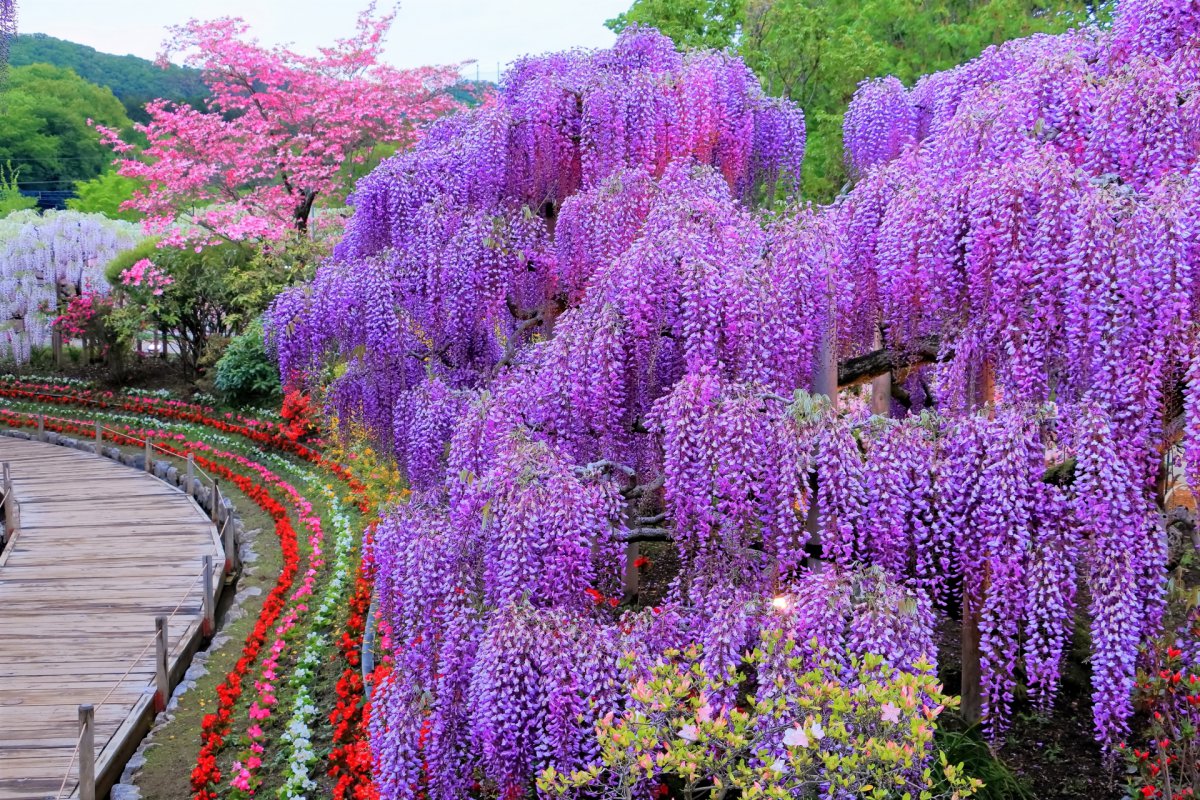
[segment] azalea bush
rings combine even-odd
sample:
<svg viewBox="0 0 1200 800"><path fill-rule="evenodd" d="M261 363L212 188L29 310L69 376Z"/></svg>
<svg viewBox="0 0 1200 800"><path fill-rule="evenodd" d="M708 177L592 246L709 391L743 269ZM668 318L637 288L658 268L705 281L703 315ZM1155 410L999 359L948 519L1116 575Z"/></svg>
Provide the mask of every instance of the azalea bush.
<svg viewBox="0 0 1200 800"><path fill-rule="evenodd" d="M811 798L967 798L982 786L940 753L932 758L936 718L955 701L943 694L935 678L926 672L900 672L888 666L880 656L827 652L815 643L784 639L778 631L764 635L759 647L747 655L744 669L713 676L704 668L700 647L667 651L646 677L631 657L621 662L632 688L629 708L617 715L606 715L596 723L599 755L591 766L564 775L549 767L539 776L538 788L550 795L595 798L628 798L648 795L679 798L773 798L780 800ZM734 688L741 694L733 705L713 705L712 698ZM749 697L739 691L744 684L756 687ZM762 682L752 680L764 665Z"/></svg>
<svg viewBox="0 0 1200 800"><path fill-rule="evenodd" d="M90 358L98 355L111 367L120 370L129 348L129 340L117 323L117 306L111 295L86 291L69 299L62 313L54 319L53 326L61 332L65 343L75 339L81 340L84 352Z"/></svg>
<svg viewBox="0 0 1200 800"><path fill-rule="evenodd" d="M1171 582L1170 614L1162 632L1145 649L1134 698L1136 705L1145 715L1145 727L1140 743L1121 745L1129 775L1128 790L1133 797L1178 800L1195 797L1200 785L1200 590L1187 588L1182 570ZM1188 557L1184 563L1194 563L1194 558Z"/></svg>
<svg viewBox="0 0 1200 800"><path fill-rule="evenodd" d="M122 254L108 263L105 273L117 296L118 309L114 323L131 339L147 329L171 333L177 345L178 354L186 372L195 374L209 337L228 336L233 332L229 320L235 296L228 283L230 275L250 259L252 251L248 246L229 243L203 249L164 246L160 240L149 239L134 249Z"/></svg>

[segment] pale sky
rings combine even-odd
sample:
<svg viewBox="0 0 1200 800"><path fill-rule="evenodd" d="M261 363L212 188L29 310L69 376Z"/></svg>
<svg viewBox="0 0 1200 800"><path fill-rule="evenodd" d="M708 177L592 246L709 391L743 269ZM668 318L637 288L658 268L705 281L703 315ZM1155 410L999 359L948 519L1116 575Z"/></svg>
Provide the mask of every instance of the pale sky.
<svg viewBox="0 0 1200 800"><path fill-rule="evenodd" d="M400 68L476 60L482 77L494 80L497 68L522 55L577 47L602 47L612 43L614 36L602 23L629 7L632 0L403 0L388 41L387 60ZM164 37L164 27L195 17L241 16L247 20L261 41L271 44L291 43L304 51L353 33L355 17L368 0L99 0L18 0L18 30L23 33L39 32L88 45L105 52L154 58ZM379 0L380 9L389 7L389 0ZM473 78L475 67L463 71Z"/></svg>

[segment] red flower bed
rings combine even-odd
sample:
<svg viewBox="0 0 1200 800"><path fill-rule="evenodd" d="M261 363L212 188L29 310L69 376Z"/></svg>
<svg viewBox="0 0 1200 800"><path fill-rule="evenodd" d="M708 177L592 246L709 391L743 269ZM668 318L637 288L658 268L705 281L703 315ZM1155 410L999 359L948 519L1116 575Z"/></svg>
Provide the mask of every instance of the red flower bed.
<svg viewBox="0 0 1200 800"><path fill-rule="evenodd" d="M171 436L160 431L136 430L124 424L125 433L107 433L110 443L139 446L142 437L155 440L156 447L182 458L191 453L199 466L233 483L273 519L285 564L244 644L239 658L217 689L217 709L202 719L201 749L191 775L193 800L215 800L222 776L216 760L230 734L234 708L242 694L244 679L255 663L271 629L281 615L299 566L298 540L287 509L261 482L263 476L243 474L217 461L196 453L197 444L172 445ZM372 591L372 574L365 557L359 568L346 627L337 644L345 668L337 684L335 703L329 717L333 728L333 748L328 760L328 773L335 782L335 800L377 800L378 794L372 782L368 727L369 713L361 671L361 647ZM362 513L370 512L364 486L339 465L326 460L318 451L301 444L272 423L211 416L211 410L179 403L80 391L67 387L0 384L0 395L39 402L152 414L242 436L257 444L287 452L335 475L349 487ZM95 432L91 422L45 417L45 429L88 438ZM0 409L0 424L16 427L31 427L37 424L37 415ZM384 678L387 669L382 667L371 677L373 683Z"/></svg>
<svg viewBox="0 0 1200 800"><path fill-rule="evenodd" d="M354 592L350 600L350 612L345 629L337 644L345 667L336 687L336 704L329 717L333 730L333 746L328 761L328 773L335 782L334 800L377 800L378 792L373 784L371 771L372 761L369 743L369 703L365 701L365 687L361 672L361 648L372 595L372 576L370 563L365 550L359 569ZM387 671L382 666L371 675L373 681L381 680Z"/></svg>

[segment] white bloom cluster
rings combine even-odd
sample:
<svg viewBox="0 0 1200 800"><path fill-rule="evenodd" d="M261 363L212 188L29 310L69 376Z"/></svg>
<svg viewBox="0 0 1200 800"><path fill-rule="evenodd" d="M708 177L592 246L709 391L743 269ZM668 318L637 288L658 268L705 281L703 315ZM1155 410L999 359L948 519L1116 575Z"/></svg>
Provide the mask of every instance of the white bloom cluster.
<svg viewBox="0 0 1200 800"><path fill-rule="evenodd" d="M78 294L89 291L108 294L109 286L104 276L104 268L117 254L136 245L142 238L140 227L130 222L109 219L103 215L69 211L40 214L34 211L19 211L0 218L0 361L24 363L29 360L31 348L50 345L52 321L58 316L60 295Z"/></svg>
<svg viewBox="0 0 1200 800"><path fill-rule="evenodd" d="M311 740L311 723L318 711L312 700L309 687L331 644L330 629L349 586L356 539L349 517L334 491L327 486L320 485L330 511L328 518L334 528L334 559L331 575L322 592L320 601L304 640L304 648L288 680L288 686L295 692L290 718L282 735L288 765L286 781L278 791L280 800L301 800L318 787L310 775L310 769L317 759ZM320 483L314 475L305 475L304 480L312 487Z"/></svg>

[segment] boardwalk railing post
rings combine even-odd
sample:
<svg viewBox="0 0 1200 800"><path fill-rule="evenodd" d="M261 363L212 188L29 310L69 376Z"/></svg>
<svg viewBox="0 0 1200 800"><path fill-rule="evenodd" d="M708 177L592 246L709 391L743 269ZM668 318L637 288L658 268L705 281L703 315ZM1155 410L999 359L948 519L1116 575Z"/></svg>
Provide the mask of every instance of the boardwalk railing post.
<svg viewBox="0 0 1200 800"><path fill-rule="evenodd" d="M233 574L236 570L238 566L238 554L237 543L235 537L234 527L230 522L228 516L223 523L223 545L225 553L225 574Z"/></svg>
<svg viewBox="0 0 1200 800"><path fill-rule="evenodd" d="M94 716L94 708L92 704L83 704L78 707L80 734L79 757L79 785L78 792L79 800L96 800L95 769Z"/></svg>
<svg viewBox="0 0 1200 800"><path fill-rule="evenodd" d="M101 422L97 420L95 423L95 452L97 456L102 454L103 439L102 434L102 427Z"/></svg>
<svg viewBox="0 0 1200 800"><path fill-rule="evenodd" d="M217 479L213 478L212 494L210 500L210 513L211 519L215 524L218 519L218 510L220 506L220 494L219 483Z"/></svg>
<svg viewBox="0 0 1200 800"><path fill-rule="evenodd" d="M194 480L194 475L195 467L194 454L189 453L187 457L186 478L186 494L190 497L195 497Z"/></svg>
<svg viewBox="0 0 1200 800"><path fill-rule="evenodd" d="M145 457L145 470L148 474L153 472L152 447L150 440L146 438L144 447Z"/></svg>
<svg viewBox="0 0 1200 800"><path fill-rule="evenodd" d="M160 713L165 710L170 692L168 666L168 619L164 614L155 617L156 635L156 690L154 702L155 713Z"/></svg>
<svg viewBox="0 0 1200 800"><path fill-rule="evenodd" d="M11 534L17 530L18 521L17 520L16 502L13 490L9 462L3 462L3 480L4 504L5 526L7 534Z"/></svg>
<svg viewBox="0 0 1200 800"><path fill-rule="evenodd" d="M213 558L210 554L203 557L203 607L202 636L211 637L215 630L215 602L213 576Z"/></svg>
<svg viewBox="0 0 1200 800"><path fill-rule="evenodd" d="M38 418L38 441L46 441L45 430L45 416L39 413Z"/></svg>

